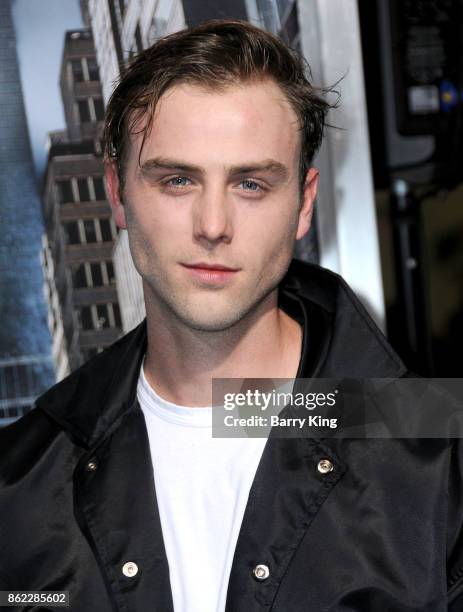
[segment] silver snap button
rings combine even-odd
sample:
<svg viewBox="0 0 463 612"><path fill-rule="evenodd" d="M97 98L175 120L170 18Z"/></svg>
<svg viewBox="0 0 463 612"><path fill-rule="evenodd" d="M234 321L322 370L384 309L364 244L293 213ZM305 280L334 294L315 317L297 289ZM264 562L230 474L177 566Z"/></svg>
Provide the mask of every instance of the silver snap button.
<svg viewBox="0 0 463 612"><path fill-rule="evenodd" d="M259 580L266 580L270 575L270 571L268 566L263 564L259 564L253 569L253 573L255 577Z"/></svg>
<svg viewBox="0 0 463 612"><path fill-rule="evenodd" d="M136 563L134 562L126 562L122 567L122 572L125 576L130 578L135 576L138 572L138 567Z"/></svg>
<svg viewBox="0 0 463 612"><path fill-rule="evenodd" d="M86 470L89 471L94 471L97 469L98 465L96 461L94 460L90 461L86 464Z"/></svg>
<svg viewBox="0 0 463 612"><path fill-rule="evenodd" d="M318 470L321 474L325 474L331 472L334 468L334 466L332 462L328 459L323 459L318 462L317 468Z"/></svg>

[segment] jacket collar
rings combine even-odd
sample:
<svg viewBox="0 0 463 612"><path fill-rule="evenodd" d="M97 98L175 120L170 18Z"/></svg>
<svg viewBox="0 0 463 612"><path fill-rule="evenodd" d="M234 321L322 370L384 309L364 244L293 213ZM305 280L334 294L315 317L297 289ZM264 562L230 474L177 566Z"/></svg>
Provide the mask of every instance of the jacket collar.
<svg viewBox="0 0 463 612"><path fill-rule="evenodd" d="M318 266L293 259L279 289L279 306L303 326L303 343L297 378L324 377L361 377L382 378L401 377L406 371L405 366L391 348L359 301L340 276ZM136 407L136 390L140 368L147 346L147 324L145 318L137 327L39 397L35 404L65 430L77 444L91 449L115 429L124 415Z"/></svg>

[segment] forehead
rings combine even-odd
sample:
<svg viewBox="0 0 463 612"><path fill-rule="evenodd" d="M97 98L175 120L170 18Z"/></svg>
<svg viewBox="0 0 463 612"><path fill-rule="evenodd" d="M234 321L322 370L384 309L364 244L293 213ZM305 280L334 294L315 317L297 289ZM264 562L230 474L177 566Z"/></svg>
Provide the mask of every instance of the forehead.
<svg viewBox="0 0 463 612"><path fill-rule="evenodd" d="M191 162L199 159L204 163L239 163L243 161L243 156L254 160L272 157L284 163L292 164L299 154L299 122L295 112L277 84L270 80L249 83L228 85L220 89L207 89L199 84L181 83L170 88L158 102L150 131L146 138L140 158L141 162L156 155L191 157ZM147 121L144 117L131 136L131 159L138 158L143 137L141 130Z"/></svg>

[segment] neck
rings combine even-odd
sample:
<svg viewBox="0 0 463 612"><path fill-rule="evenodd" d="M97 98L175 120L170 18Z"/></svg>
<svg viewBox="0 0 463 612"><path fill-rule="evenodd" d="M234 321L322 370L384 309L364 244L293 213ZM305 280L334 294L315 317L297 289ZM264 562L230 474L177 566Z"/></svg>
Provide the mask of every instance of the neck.
<svg viewBox="0 0 463 612"><path fill-rule="evenodd" d="M277 289L251 312L231 328L217 332L208 332L191 329L160 308L158 304L146 299L148 345L144 368L145 376L152 387L166 400L183 406L201 406L212 405L212 378L295 378L299 365L302 341L302 330L299 324L277 306Z"/></svg>

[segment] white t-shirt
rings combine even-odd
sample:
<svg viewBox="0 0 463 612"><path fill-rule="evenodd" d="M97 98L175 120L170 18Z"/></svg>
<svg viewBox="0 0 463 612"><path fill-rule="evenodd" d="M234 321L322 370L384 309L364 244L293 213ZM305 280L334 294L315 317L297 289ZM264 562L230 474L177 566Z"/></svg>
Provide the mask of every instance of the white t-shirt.
<svg viewBox="0 0 463 612"><path fill-rule="evenodd" d="M236 544L250 490L267 438L212 438L212 407L180 407L161 398L145 379L143 360L138 383L137 396L146 421L154 473L155 487L168 563L175 612L224 612L229 577Z"/></svg>

